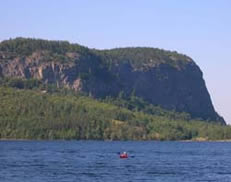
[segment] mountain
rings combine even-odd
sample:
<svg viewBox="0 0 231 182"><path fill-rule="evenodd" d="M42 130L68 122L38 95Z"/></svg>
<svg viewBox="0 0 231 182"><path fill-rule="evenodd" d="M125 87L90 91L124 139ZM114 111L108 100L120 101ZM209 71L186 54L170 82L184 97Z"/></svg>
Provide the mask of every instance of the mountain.
<svg viewBox="0 0 231 182"><path fill-rule="evenodd" d="M121 97L125 100L133 96L143 99L147 103L172 111L189 113L191 118L195 119L199 118L206 121L214 121L218 123L225 124L224 119L216 113L204 81L202 72L193 60L187 56L174 52L153 48L138 47L134 48L122 48L107 50L100 50L92 49L76 44L71 44L65 41L50 41L38 39L34 39L17 38L0 42L0 77L5 78L36 79L41 81L44 84L52 84L59 88L66 88L71 89L78 93L83 93L91 97L99 99L104 99L110 97L114 98Z"/></svg>

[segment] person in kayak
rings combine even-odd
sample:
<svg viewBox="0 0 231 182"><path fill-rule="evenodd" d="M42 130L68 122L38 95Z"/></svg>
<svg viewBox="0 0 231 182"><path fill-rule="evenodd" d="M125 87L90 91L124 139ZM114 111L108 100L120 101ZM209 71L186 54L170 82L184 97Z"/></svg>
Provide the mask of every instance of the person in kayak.
<svg viewBox="0 0 231 182"><path fill-rule="evenodd" d="M128 154L125 152L124 152L120 154L120 158L128 158Z"/></svg>

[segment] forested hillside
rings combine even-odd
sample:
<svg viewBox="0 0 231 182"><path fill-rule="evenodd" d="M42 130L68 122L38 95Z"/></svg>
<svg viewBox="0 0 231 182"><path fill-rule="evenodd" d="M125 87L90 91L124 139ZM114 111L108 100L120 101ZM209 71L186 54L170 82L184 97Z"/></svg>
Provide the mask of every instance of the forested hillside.
<svg viewBox="0 0 231 182"><path fill-rule="evenodd" d="M138 47L119 48L108 50L91 49L77 44L71 44L65 41L52 41L37 39L16 38L0 42L0 138L13 139L90 139L113 140L216 140L231 139L231 128L227 126L224 120L215 110L205 84L202 71L190 57L173 51L168 51L156 48Z"/></svg>
<svg viewBox="0 0 231 182"><path fill-rule="evenodd" d="M196 140L200 139L207 140L216 140L231 139L231 128L228 126L224 126L214 123L209 123L199 120L192 120L188 114L182 113L170 112L159 107L155 107L135 97L133 97L128 100L123 100L123 98L109 98L102 100L98 100L82 95L76 95L75 93L65 89L61 90L51 87L45 90L44 86L40 85L34 81L29 81L37 84L21 84L21 89L17 89L19 85L14 85L12 80L11 87L2 86L10 83L4 82L0 88L0 138L9 139L81 139L114 140ZM33 89L25 89L25 87L29 88L33 85Z"/></svg>
<svg viewBox="0 0 231 182"><path fill-rule="evenodd" d="M44 84L52 85L58 88L66 88L73 90L77 93L83 93L94 98L103 99L110 97L116 98L122 95L125 100L133 96L137 97L154 106L159 106L170 111L185 112L189 114L191 118L220 123L225 124L224 119L216 113L209 94L205 84L201 70L191 58L185 55L177 53L176 51L168 51L156 48L138 47L119 48L108 50L100 50L92 49L76 44L71 44L66 41L52 41L37 39L16 38L0 42L0 78L37 80Z"/></svg>

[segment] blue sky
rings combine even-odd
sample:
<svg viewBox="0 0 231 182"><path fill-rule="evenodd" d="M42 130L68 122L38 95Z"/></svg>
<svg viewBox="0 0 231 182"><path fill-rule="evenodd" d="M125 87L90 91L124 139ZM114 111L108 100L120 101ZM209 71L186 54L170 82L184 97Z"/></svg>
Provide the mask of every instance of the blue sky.
<svg viewBox="0 0 231 182"><path fill-rule="evenodd" d="M0 41L11 38L20 37L26 37L41 38L55 40L67 40L74 43L79 43L88 47L101 49L108 48L132 46L145 46L163 48L169 50L174 50L189 55L199 65L203 72L207 87L210 93L216 110L224 117L227 122L231 124L231 114L230 110L231 96L230 97L231 89L231 61L231 0L135 0L100 0L96 1L90 0L41 0L37 1L27 0L8 0L1 2L0 11Z"/></svg>

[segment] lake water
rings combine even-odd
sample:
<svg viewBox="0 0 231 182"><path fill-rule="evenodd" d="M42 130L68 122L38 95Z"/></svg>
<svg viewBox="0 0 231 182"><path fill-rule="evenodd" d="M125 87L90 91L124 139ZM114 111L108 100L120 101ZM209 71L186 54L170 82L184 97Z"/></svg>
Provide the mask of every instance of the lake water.
<svg viewBox="0 0 231 182"><path fill-rule="evenodd" d="M89 182L129 182L144 181L179 182L184 181L188 182L195 181L212 181L231 182L231 143L221 142L118 142L84 141L0 141L0 182L72 182L76 181ZM122 151L127 151L130 156L128 159L120 159L117 153Z"/></svg>

